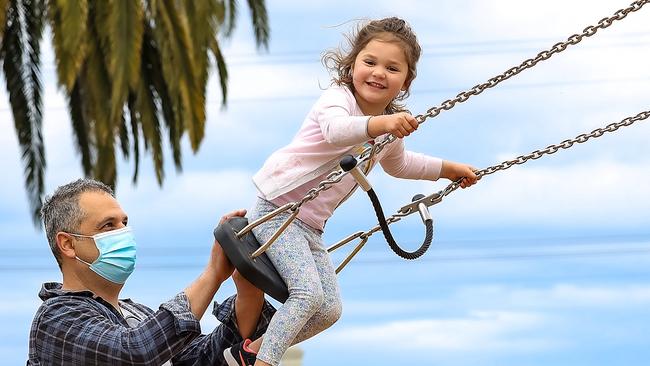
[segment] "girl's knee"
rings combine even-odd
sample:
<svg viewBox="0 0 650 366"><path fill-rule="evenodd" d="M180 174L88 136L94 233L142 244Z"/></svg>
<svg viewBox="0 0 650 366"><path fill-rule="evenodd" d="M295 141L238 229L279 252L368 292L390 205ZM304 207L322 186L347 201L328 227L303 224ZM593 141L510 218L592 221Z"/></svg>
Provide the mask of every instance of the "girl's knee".
<svg viewBox="0 0 650 366"><path fill-rule="evenodd" d="M303 289L298 289L290 290L289 298L301 303L301 308L311 314L315 313L323 306L324 300L324 294L323 290L321 286L314 286L314 287Z"/></svg>
<svg viewBox="0 0 650 366"><path fill-rule="evenodd" d="M319 312L320 313L319 317L322 324L323 329L327 329L339 320L342 314L342 303L340 297L336 297L328 300L324 302Z"/></svg>

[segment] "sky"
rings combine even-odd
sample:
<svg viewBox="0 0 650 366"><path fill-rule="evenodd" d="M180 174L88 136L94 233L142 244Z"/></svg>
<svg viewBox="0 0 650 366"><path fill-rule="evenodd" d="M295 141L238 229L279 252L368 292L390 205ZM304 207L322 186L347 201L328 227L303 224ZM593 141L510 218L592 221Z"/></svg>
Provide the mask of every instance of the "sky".
<svg viewBox="0 0 650 366"><path fill-rule="evenodd" d="M650 365L650 214L650 121L643 121L554 154L487 176L470 189L455 191L430 209L436 225L432 248L420 259L407 262L391 253L380 234L375 235L339 276L344 315L333 327L301 345L305 365L353 364L490 365ZM223 42L230 73L228 106L222 109L217 77L213 72L208 92L206 137L195 155L184 140L183 172L175 171L167 148L165 185L158 187L149 155L144 158L137 185L131 184L133 162L119 161L117 195L139 240L138 267L121 294L154 308L184 289L201 271L208 258L214 225L224 212L252 206L256 192L250 179L271 152L288 142L330 79L319 58L323 51L339 46L356 21L397 15L410 22L424 50L407 104L415 115L501 73L630 4L631 0L513 1L355 1L267 1L272 33L268 51L257 52L244 4L233 40ZM646 7L584 41L427 122L405 141L408 149L485 168L596 129L649 109L650 77L650 8ZM41 301L36 296L42 282L61 280L43 233L32 226L23 184L22 164L5 89L0 91L0 154L0 260L0 281L5 284L0 299L0 353L7 365L25 363L30 322ZM71 137L70 121L62 94L57 87L50 46L44 50L44 136L47 157L46 192L83 174ZM445 187L448 182L405 181L391 178L377 168L369 177L388 216L418 193L431 194ZM328 221L324 241L331 245L349 234L376 226L370 202L359 192ZM397 241L411 251L421 243L425 230L416 214L392 226ZM231 281L222 286L216 298L220 301L234 292ZM352 247L344 247L332 255L337 264ZM208 316L201 321L205 332L217 322Z"/></svg>

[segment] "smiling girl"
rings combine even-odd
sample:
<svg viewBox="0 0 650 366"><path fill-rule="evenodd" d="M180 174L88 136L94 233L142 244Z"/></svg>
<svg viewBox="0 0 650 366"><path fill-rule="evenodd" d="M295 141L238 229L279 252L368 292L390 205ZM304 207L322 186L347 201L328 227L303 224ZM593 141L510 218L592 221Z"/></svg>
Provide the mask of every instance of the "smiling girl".
<svg viewBox="0 0 650 366"><path fill-rule="evenodd" d="M391 176L409 179L437 180L442 177L454 181L462 178L461 187L466 188L478 181L471 166L435 158L405 150L403 139L418 128L418 121L399 103L408 96L410 86L416 75L416 64L422 51L414 34L406 21L393 17L369 22L349 38L351 48L346 53L339 50L327 52L323 58L324 65L334 74L332 86L326 90L312 108L293 140L287 145L273 153L253 178L259 193L249 220L255 220L287 203L299 201L338 167L339 160L343 154L357 154L365 148L374 144L376 139L391 133L399 138L366 162L362 169L368 170L378 163ZM245 342L225 352L230 365L277 365L288 347L311 337L328 328L340 318L342 306L334 266L323 244L322 235L326 221L357 186L351 175L346 175L339 183L321 192L317 198L302 205L296 219L266 252L288 287L289 297L273 317L261 342ZM286 211L252 230L259 242L267 242L289 215Z"/></svg>

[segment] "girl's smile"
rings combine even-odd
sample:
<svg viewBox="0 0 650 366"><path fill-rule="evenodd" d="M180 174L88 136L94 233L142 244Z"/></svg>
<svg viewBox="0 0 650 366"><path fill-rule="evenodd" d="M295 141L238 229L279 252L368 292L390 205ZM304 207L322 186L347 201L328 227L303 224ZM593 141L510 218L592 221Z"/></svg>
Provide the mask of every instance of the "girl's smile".
<svg viewBox="0 0 650 366"><path fill-rule="evenodd" d="M355 60L352 71L355 98L364 113L371 115L381 115L390 102L408 87L405 84L408 73L408 65L403 47L399 41L390 41L377 38L372 40L360 51Z"/></svg>

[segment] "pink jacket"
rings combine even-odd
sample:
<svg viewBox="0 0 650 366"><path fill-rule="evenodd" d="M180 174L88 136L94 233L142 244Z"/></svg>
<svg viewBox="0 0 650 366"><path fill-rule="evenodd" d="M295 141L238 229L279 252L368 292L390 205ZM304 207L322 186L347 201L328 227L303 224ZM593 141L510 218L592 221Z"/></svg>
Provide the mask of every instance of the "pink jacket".
<svg viewBox="0 0 650 366"><path fill-rule="evenodd" d="M367 124L370 116L364 116L352 93L347 87L333 86L326 90L311 109L298 132L290 143L273 153L266 161L263 166L253 177L253 181L263 198L273 200L337 168L341 157L348 152L357 156L356 150L370 139L367 133ZM405 150L403 140L399 139L384 147L373 162L378 161L389 175L401 178L435 180L439 178L442 163L441 159Z"/></svg>

